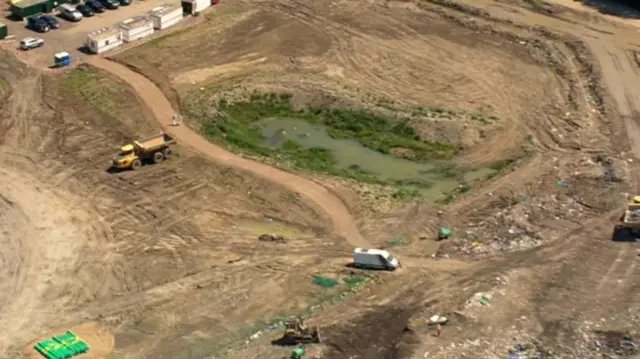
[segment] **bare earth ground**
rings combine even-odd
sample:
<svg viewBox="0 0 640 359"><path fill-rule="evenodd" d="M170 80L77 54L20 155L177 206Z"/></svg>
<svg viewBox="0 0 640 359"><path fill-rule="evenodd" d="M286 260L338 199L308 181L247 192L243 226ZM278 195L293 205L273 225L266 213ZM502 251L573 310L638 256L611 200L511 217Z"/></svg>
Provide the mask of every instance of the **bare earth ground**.
<svg viewBox="0 0 640 359"><path fill-rule="evenodd" d="M245 342L259 327L255 323L305 309L319 293L310 283L310 274L347 275L342 265L351 248L339 236L358 219L360 231L345 239L365 238L378 246L400 231L411 238L410 245L393 249L408 264L398 272L383 276L345 301L314 312L311 321L322 326L326 344L309 349L322 358L504 358L515 344L527 344L532 358L600 358L624 353L619 344L624 334L639 335L640 276L635 244L610 242L611 230L627 194L636 192L639 155L636 143L637 29L590 11L551 6L549 12L514 1L473 1L473 8L449 1L420 2L334 1L237 2L217 9L217 19L116 56L153 81L158 87L118 65L97 58L93 63L122 78L131 88L114 79L104 81L119 110L98 112L55 80L4 59L2 73L12 91L2 115L2 266L9 275L2 282L0 322L12 323L12 331L0 341L1 352L14 359L32 341L49 330L98 321L95 333L111 333L116 340L112 358L219 358L280 358L288 352L269 344L279 334L270 332ZM158 89L177 107L178 100L210 82L220 87L240 83L240 91L259 89L292 91L301 99L327 94L374 107L380 98L410 105L421 104L470 109L487 106L500 122L487 129L472 123L422 123L419 128L438 137L460 142L460 132L477 139L463 143L465 160L481 164L514 156L526 142L535 149L519 167L477 187L446 209L444 219L437 219L434 208L415 203L383 211L372 211L347 181L325 182L348 204L345 208L330 192L314 197L315 186L301 196L285 192L274 181L290 189L310 185L308 180L271 169L258 180L208 161L183 147L177 160L137 172L112 175L104 171L110 155L127 137L160 130L151 117L166 125L173 110ZM253 172L267 170L205 143L186 127L171 130L208 158ZM457 238L440 246L436 259L421 259L434 249L429 239L442 223L454 227ZM256 242L256 236L274 228L268 217L292 240L284 245ZM438 339L426 327L425 318L445 312L453 319ZM110 348L110 336L95 335L99 348ZM490 305L479 305L478 291L492 298ZM132 92L133 88L146 106L142 107ZM216 42L201 33L216 34Z"/></svg>
<svg viewBox="0 0 640 359"><path fill-rule="evenodd" d="M97 319L115 335L117 357L126 357L127 352L154 352L155 343L186 335L202 325L195 338L219 349L224 343L211 337L245 331L257 321L304 309L316 295L308 274L310 269L330 274L343 266L344 243L323 234L324 216L304 206L298 197L268 183L246 177L225 166L210 164L184 150L172 162L133 173L110 174L106 172L110 155L133 134L147 134L159 131L145 116L133 93L120 83L108 78L100 81L102 100L118 102L116 113L108 115L90 107L63 87L58 80L41 76L36 71L11 67L17 72L6 76L14 91L3 109L2 180L2 267L7 276L3 282L1 322L10 323L13 330L4 334L0 343L2 357L15 358L27 343L50 330L68 327ZM257 242L257 235L272 232L289 237L287 244ZM188 341L180 345L172 344L172 352L161 349L166 357L178 357L191 349ZM193 311L189 319L174 311L184 305L210 312L204 316ZM154 334L152 343L138 340L142 326ZM296 282L299 296L287 298L288 287ZM246 310L256 313L250 322L242 322ZM297 254L293 258L281 251L283 246ZM294 278L287 273L298 265ZM330 256L319 256L324 247ZM183 334L174 331L174 327L184 328ZM271 298L257 303L255 298Z"/></svg>

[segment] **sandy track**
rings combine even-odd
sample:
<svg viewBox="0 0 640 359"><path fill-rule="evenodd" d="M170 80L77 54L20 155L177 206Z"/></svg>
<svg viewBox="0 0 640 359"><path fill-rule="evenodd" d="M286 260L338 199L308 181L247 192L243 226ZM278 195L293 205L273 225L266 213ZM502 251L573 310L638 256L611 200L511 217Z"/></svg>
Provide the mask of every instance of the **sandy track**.
<svg viewBox="0 0 640 359"><path fill-rule="evenodd" d="M151 111L158 122L168 130L179 142L214 161L237 168L282 185L290 190L301 194L323 209L331 219L336 233L344 237L351 244L358 247L371 247L370 243L359 233L356 222L343 202L320 184L284 171L239 156L209 142L192 130L185 126L175 127L167 127L171 124L172 116L175 112L169 101L157 87L148 79L124 66L100 57L91 57L88 63L109 72L127 82L136 92Z"/></svg>

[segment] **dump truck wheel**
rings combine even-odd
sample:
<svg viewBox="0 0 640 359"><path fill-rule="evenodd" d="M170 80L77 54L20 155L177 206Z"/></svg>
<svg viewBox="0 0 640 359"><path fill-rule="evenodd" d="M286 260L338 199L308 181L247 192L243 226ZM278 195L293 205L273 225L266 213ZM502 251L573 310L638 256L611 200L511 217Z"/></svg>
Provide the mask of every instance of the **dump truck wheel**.
<svg viewBox="0 0 640 359"><path fill-rule="evenodd" d="M153 162L157 164L157 163L161 162L164 158L163 154L160 152L155 152L153 156Z"/></svg>
<svg viewBox="0 0 640 359"><path fill-rule="evenodd" d="M142 165L141 161L138 159L137 159L132 162L131 169L134 170L139 169Z"/></svg>
<svg viewBox="0 0 640 359"><path fill-rule="evenodd" d="M172 155L172 149L169 147L168 147L164 149L163 154L165 159L170 159Z"/></svg>

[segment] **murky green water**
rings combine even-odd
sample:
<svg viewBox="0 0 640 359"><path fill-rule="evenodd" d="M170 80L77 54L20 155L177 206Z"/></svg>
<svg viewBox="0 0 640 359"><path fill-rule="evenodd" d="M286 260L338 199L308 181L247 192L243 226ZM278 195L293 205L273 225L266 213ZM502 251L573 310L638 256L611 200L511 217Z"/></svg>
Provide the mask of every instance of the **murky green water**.
<svg viewBox="0 0 640 359"><path fill-rule="evenodd" d="M363 170L386 180L420 180L434 183L429 189L425 190L426 194L438 195L452 190L460 184L455 180L450 178L445 178L436 165L432 164L422 164L384 154L362 146L361 144L354 140L332 138L328 133L325 126L321 125L311 124L302 120L292 119L265 119L259 123L265 136L267 145L274 147L278 147L288 140L292 140L306 147L323 147L332 151L338 167L346 169L352 166L357 165ZM492 174L493 170L484 168L479 170L470 171L464 174L465 181L472 181L478 179L483 179Z"/></svg>

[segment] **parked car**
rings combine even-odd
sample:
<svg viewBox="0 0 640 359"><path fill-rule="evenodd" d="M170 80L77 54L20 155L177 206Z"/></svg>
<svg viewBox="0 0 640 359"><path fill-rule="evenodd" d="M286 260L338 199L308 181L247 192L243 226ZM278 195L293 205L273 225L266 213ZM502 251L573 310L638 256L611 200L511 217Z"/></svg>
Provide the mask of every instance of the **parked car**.
<svg viewBox="0 0 640 359"><path fill-rule="evenodd" d="M127 6L131 4L132 2L132 0L118 0L120 4L120 5L125 6Z"/></svg>
<svg viewBox="0 0 640 359"><path fill-rule="evenodd" d="M105 12L106 8L99 1L95 0L89 0L84 3L88 6L96 13L101 13Z"/></svg>
<svg viewBox="0 0 640 359"><path fill-rule="evenodd" d="M43 20L36 16L32 16L32 17L27 18L27 26L28 28L38 32L44 33L49 31L50 27L47 23L47 22Z"/></svg>
<svg viewBox="0 0 640 359"><path fill-rule="evenodd" d="M70 21L75 22L82 20L83 16L81 13L72 6L68 4L63 4L59 6L60 15L64 18Z"/></svg>
<svg viewBox="0 0 640 359"><path fill-rule="evenodd" d="M76 5L76 10L80 12L84 17L91 17L95 15L94 11L89 5L85 4L81 4L77 6Z"/></svg>
<svg viewBox="0 0 640 359"><path fill-rule="evenodd" d="M114 10L119 8L119 2L116 0L98 0L104 7L110 10Z"/></svg>
<svg viewBox="0 0 640 359"><path fill-rule="evenodd" d="M52 29L58 29L60 26L59 22L53 17L49 15L43 15L39 17L41 19L47 23Z"/></svg>
<svg viewBox="0 0 640 359"><path fill-rule="evenodd" d="M44 40L39 38L26 38L20 41L20 49L24 51L40 47L44 45Z"/></svg>

